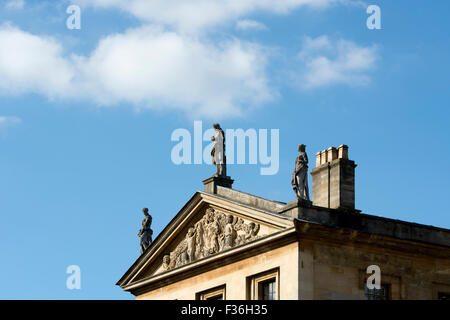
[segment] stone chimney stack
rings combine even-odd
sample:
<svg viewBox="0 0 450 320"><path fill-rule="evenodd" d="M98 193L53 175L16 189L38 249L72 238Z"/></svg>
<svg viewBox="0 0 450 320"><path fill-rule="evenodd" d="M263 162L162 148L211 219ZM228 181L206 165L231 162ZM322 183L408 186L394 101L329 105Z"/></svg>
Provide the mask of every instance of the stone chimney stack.
<svg viewBox="0 0 450 320"><path fill-rule="evenodd" d="M337 148L331 147L316 154L316 167L311 171L312 179L312 199L313 205L335 209L346 209L355 210L355 171L356 165L354 161L348 159L348 146L342 145Z"/></svg>

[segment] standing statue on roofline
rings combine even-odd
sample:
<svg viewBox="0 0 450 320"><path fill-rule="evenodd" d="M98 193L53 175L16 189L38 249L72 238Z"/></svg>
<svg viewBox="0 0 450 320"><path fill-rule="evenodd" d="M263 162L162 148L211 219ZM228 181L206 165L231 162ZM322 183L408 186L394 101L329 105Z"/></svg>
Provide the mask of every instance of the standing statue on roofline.
<svg viewBox="0 0 450 320"><path fill-rule="evenodd" d="M218 123L212 125L215 130L215 133L211 140L214 141L213 147L211 151L212 161L216 168L217 169L216 176L223 177L227 177L226 168L225 143L225 136L224 132Z"/></svg>
<svg viewBox="0 0 450 320"><path fill-rule="evenodd" d="M308 169L308 158L306 152L306 147L304 144L300 144L298 147L299 154L296 159L295 168L292 179L291 183L294 191L298 200L305 200L310 201L309 195L308 180L308 175L307 177Z"/></svg>
<svg viewBox="0 0 450 320"><path fill-rule="evenodd" d="M140 242L141 254L143 254L147 248L151 245L152 241L153 230L151 229L152 217L148 212L148 208L143 208L142 211L143 212L145 217L144 218L142 222L142 228L139 230L138 235L140 238Z"/></svg>

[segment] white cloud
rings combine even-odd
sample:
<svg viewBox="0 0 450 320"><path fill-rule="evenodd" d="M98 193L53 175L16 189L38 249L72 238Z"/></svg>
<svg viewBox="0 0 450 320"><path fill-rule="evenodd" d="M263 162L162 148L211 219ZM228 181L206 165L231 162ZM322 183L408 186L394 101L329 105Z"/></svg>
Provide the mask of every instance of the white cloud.
<svg viewBox="0 0 450 320"><path fill-rule="evenodd" d="M0 91L8 93L35 92L43 94L51 98L76 98L88 100L106 106L122 103L129 104L137 108L164 109L170 108L185 112L193 116L219 117L240 115L248 108L269 101L275 93L269 87L266 72L266 53L264 48L254 44L235 39L217 44L201 41L194 37L184 36L153 27L142 27L106 37L100 41L96 49L88 56L75 56L65 57L60 46L54 39L36 36L11 26L0 27L0 42L9 44L0 48Z"/></svg>
<svg viewBox="0 0 450 320"><path fill-rule="evenodd" d="M5 129L8 127L9 127L20 124L22 121L20 118L12 116L0 116L0 129Z"/></svg>
<svg viewBox="0 0 450 320"><path fill-rule="evenodd" d="M262 48L254 44L233 40L216 45L202 42L197 39L152 27L144 27L130 30L124 34L113 35L101 40L98 46L89 58L79 58L78 63L83 79L84 90L102 104L108 105L123 101L145 108L155 108L168 107L208 116L237 115L249 104L258 104L270 100L272 95L265 74L266 59Z"/></svg>
<svg viewBox="0 0 450 320"><path fill-rule="evenodd" d="M236 28L239 30L268 30L268 28L263 24L257 21L246 19L242 20L239 20L236 24Z"/></svg>
<svg viewBox="0 0 450 320"><path fill-rule="evenodd" d="M286 14L293 10L307 6L313 8L324 8L337 3L350 3L354 1L350 0L238 0L156 0L78 0L74 3L90 6L105 8L117 8L127 12L146 22L168 25L176 27L178 31L191 32L202 30L235 20L237 20L246 15L259 12L269 12L279 14Z"/></svg>
<svg viewBox="0 0 450 320"><path fill-rule="evenodd" d="M73 70L69 62L62 57L62 48L56 41L51 38L36 36L9 25L5 24L0 27L0 43L8 45L0 45L0 91L8 93L17 94L25 92L30 92L41 93L51 98L67 94L73 74Z"/></svg>
<svg viewBox="0 0 450 320"><path fill-rule="evenodd" d="M8 24L0 25L0 43L8 44L0 47L0 93L15 94L32 92L41 94L51 99L77 99L92 102L104 106L123 104L139 109L171 109L186 113L193 117L202 116L213 118L242 115L250 108L261 105L273 99L278 94L269 84L267 69L270 50L262 46L234 38L227 41L215 42L195 31L230 21L235 21L244 15L259 11L268 11L282 14L303 6L322 8L335 3L347 3L351 0L251 0L245 1L223 0L176 0L172 1L152 0L95 0L91 1L79 0L87 5L118 8L129 12L143 20L143 26L103 38L89 55L84 56L68 55L57 40L50 37L34 35ZM333 44L326 36L315 39L307 38L299 56L305 66L303 87L311 88L339 82L349 84L368 83L368 77L363 73L373 66L375 59L375 49L361 47L343 40ZM262 23L242 18L235 27L243 29L265 28Z"/></svg>
<svg viewBox="0 0 450 320"><path fill-rule="evenodd" d="M25 5L25 1L23 0L10 0L5 3L5 8L10 9L23 9Z"/></svg>
<svg viewBox="0 0 450 320"><path fill-rule="evenodd" d="M367 73L374 68L378 55L376 46L368 46L370 47L359 46L353 42L345 40L332 41L326 36L322 36L314 39L307 37L304 41L302 50L298 55L304 66L300 73L301 86L307 89L321 87L336 84L344 84L354 86L367 85L370 81L370 77Z"/></svg>

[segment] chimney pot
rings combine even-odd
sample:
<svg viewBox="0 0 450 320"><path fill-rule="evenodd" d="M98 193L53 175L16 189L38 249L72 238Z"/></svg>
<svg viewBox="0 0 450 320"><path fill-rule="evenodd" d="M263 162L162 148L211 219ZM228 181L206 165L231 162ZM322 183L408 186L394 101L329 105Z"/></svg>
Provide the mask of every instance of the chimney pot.
<svg viewBox="0 0 450 320"><path fill-rule="evenodd" d="M338 147L338 158L343 159L348 159L348 146L343 144Z"/></svg>
<svg viewBox="0 0 450 320"><path fill-rule="evenodd" d="M348 146L342 145L337 148L331 147L316 154L316 167L311 171L312 179L312 201L314 205L336 209L346 209L355 210L355 171L356 165L354 161L348 159ZM324 166L327 162L330 165Z"/></svg>
<svg viewBox="0 0 450 320"><path fill-rule="evenodd" d="M338 150L334 147L330 147L327 151L327 158L328 162L330 162L338 158L337 151Z"/></svg>
<svg viewBox="0 0 450 320"><path fill-rule="evenodd" d="M317 152L316 155L316 167L319 167L321 164L321 152Z"/></svg>
<svg viewBox="0 0 450 320"><path fill-rule="evenodd" d="M327 159L326 152L327 154L326 150L322 150L324 151L321 151L321 165L322 165L326 163L327 163Z"/></svg>

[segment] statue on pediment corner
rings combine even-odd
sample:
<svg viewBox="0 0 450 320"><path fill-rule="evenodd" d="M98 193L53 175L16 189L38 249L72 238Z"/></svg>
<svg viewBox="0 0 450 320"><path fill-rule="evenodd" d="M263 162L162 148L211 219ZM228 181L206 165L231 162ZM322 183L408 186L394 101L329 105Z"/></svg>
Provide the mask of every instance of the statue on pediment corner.
<svg viewBox="0 0 450 320"><path fill-rule="evenodd" d="M138 235L140 238L140 242L141 254L143 254L147 248L151 245L152 241L153 230L151 229L152 217L148 212L148 208L143 208L142 211L145 217L144 218L142 222L142 228L139 230Z"/></svg>

